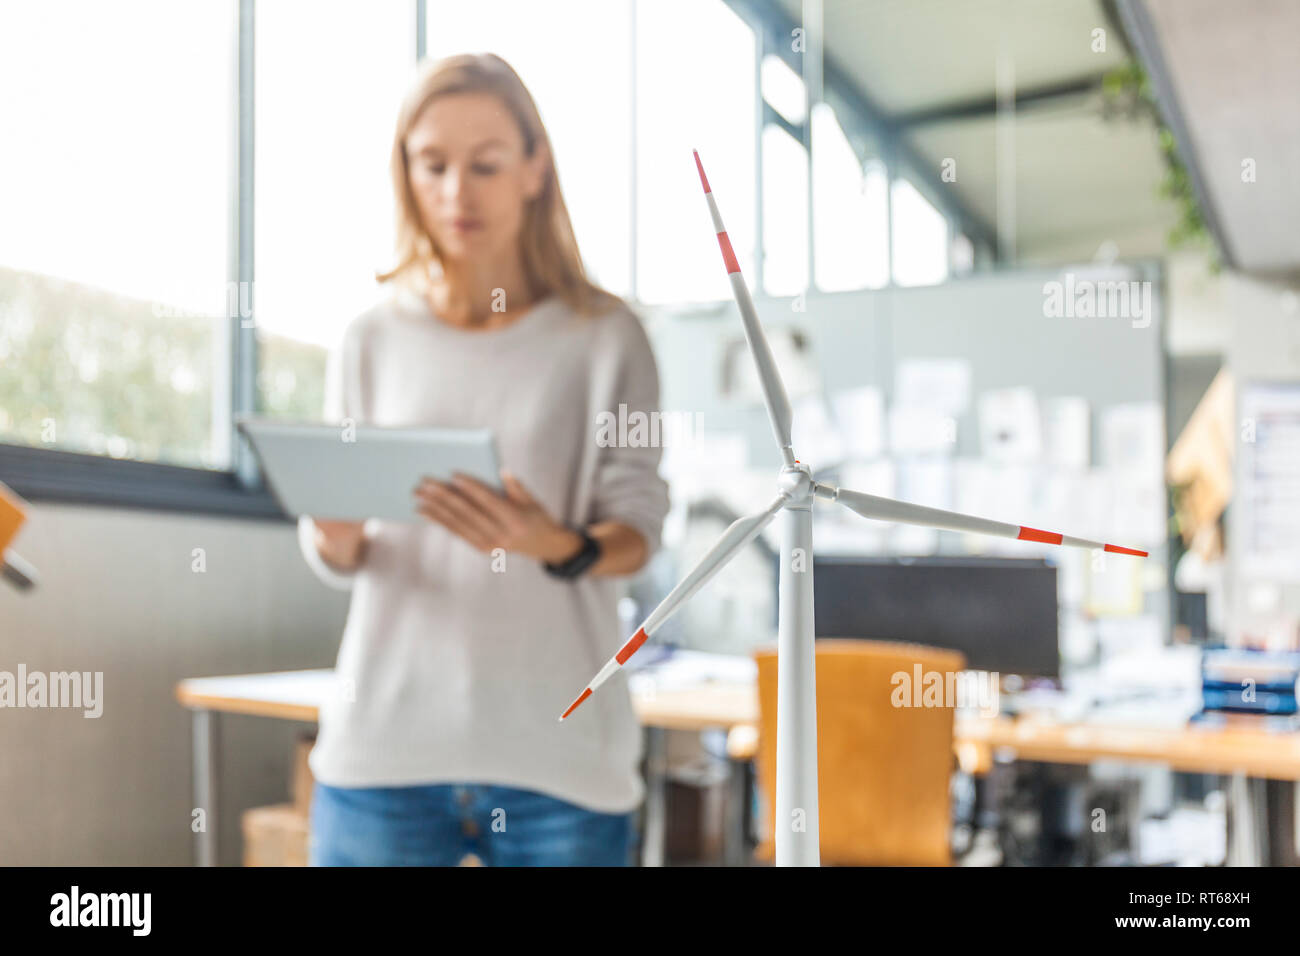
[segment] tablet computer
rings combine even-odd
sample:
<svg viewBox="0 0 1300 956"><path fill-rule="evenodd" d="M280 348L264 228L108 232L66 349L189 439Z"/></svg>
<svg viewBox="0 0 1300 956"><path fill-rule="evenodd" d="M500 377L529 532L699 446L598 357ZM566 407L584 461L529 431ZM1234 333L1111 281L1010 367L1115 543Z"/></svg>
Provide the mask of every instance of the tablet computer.
<svg viewBox="0 0 1300 956"><path fill-rule="evenodd" d="M502 492L494 436L489 428L400 427L298 423L246 418L237 421L238 428L251 442L271 488L284 510L291 515L344 520L381 519L395 521L419 521L412 492L424 476L446 481L456 472L467 474Z"/></svg>

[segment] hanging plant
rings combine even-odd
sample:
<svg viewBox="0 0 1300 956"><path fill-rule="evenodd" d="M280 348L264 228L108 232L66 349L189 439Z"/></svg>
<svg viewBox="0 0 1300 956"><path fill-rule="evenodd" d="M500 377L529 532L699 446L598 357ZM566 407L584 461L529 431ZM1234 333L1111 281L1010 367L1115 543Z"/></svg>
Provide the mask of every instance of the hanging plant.
<svg viewBox="0 0 1300 956"><path fill-rule="evenodd" d="M1211 271L1217 273L1221 267L1221 262L1198 201L1188 168L1181 159L1174 135L1164 123L1146 73L1138 63L1131 61L1105 74L1102 84L1102 115L1105 120L1150 120L1156 126L1159 148L1166 171L1157 187L1157 195L1175 205L1179 216L1167 235L1167 246L1171 249L1199 247L1206 251Z"/></svg>

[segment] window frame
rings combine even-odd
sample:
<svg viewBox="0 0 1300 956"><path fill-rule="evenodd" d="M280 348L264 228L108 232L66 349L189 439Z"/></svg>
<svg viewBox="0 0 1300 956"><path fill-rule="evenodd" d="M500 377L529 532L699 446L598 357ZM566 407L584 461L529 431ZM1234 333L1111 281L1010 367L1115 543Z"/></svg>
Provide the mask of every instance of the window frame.
<svg viewBox="0 0 1300 956"><path fill-rule="evenodd" d="M291 522L266 484L247 440L235 427L238 417L257 414L258 345L256 335L256 302L250 302L254 318L247 321L238 313L228 318L227 370L230 401L227 410L231 460L225 470L116 458L63 449L0 442L0 479L25 500ZM255 0L230 0L231 14L237 19L230 54L233 109L231 136L232 162L228 191L229 209L227 278L239 289L254 290L254 84ZM425 0L414 0L411 13L416 25L415 63L424 57Z"/></svg>
<svg viewBox="0 0 1300 956"><path fill-rule="evenodd" d="M975 272L999 263L996 252L986 258L979 253L989 234L970 210L938 187L932 177L919 174L920 156L891 124L890 118L852 83L851 78L819 56L822 68L820 101L831 105L851 143L857 137L865 137L876 145L876 159L884 163L886 179L887 281L883 286L861 291L880 292L903 288L894 281L894 213L892 194L895 180L905 179L944 217L948 227L948 257L955 234L963 231L976 245ZM761 0L723 0L755 30L760 64L764 54L776 54L798 73L798 54L791 52L788 41L793 29L804 27L785 10ZM760 121L758 155L761 176L762 153L761 130L763 122L780 124L805 145L812 171L810 123L812 101L803 124L791 124L764 100L759 82L757 92ZM809 283L805 293L810 299L824 294L816 285L816 247L813 224L809 222ZM764 295L761 275L754 280L755 296ZM809 175L809 216L813 217L812 179ZM760 200L757 220L761 227L763 210ZM946 281L954 279L950 271Z"/></svg>
<svg viewBox="0 0 1300 956"><path fill-rule="evenodd" d="M253 321L231 316L228 345L230 465L223 470L121 459L75 451L0 442L0 479L29 500L290 521L265 483L246 439L234 428L237 417L257 413L258 344L256 337L256 302L252 302ZM228 264L228 278L242 289L254 289L254 53L256 0L229 0L237 25L231 59L233 111ZM787 34L787 23L779 14L750 0L722 0L750 26L755 35L755 205L756 251L753 281L756 295L765 295L763 270L762 134L765 124L775 122L809 151L809 217L813 216L810 118L797 125L784 120L762 97L761 70L765 54L785 53L778 41ZM873 292L895 289L892 190L895 178L907 178L948 221L949 255L956 231L966 232L976 248L975 272L989 265L980 236L967 228L964 215L924 177L908 176L908 160L895 139L868 107L858 121L877 138L887 181L887 283ZM415 63L425 59L427 16L425 0L413 0L411 10L415 28ZM640 302L635 258L638 228L634 179L631 218L631 300ZM816 284L816 250L810 220L808 296L822 295ZM635 109L635 82L629 109ZM635 32L629 46L635 54ZM635 121L632 160L635 164Z"/></svg>
<svg viewBox="0 0 1300 956"><path fill-rule="evenodd" d="M28 500L67 504L121 507L157 511L288 521L288 517L263 483L252 487L243 485L235 472L123 459L71 451L7 444L0 446L0 477L16 494Z"/></svg>

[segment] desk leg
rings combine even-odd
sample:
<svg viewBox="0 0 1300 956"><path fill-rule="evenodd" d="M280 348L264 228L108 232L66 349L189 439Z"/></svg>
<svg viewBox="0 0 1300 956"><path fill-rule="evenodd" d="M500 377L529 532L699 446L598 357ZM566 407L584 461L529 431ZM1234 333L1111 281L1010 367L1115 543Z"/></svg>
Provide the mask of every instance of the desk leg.
<svg viewBox="0 0 1300 956"><path fill-rule="evenodd" d="M218 757L218 714L214 711L196 709L193 713L193 790L196 809L202 809L204 828L196 834L197 865L204 867L216 866L218 851L218 815L217 792Z"/></svg>
<svg viewBox="0 0 1300 956"><path fill-rule="evenodd" d="M747 805L749 796L748 777L748 763L744 761L729 760L729 791L727 795L724 828L724 865L730 867L741 867L746 865L747 834L746 829Z"/></svg>
<svg viewBox="0 0 1300 956"><path fill-rule="evenodd" d="M1262 798L1264 781L1252 779L1241 773L1230 775L1228 782L1227 805L1227 821L1228 825L1226 859L1227 866L1260 866L1265 864L1264 855L1268 845L1267 822L1264 818L1267 806L1266 800Z"/></svg>
<svg viewBox="0 0 1300 956"><path fill-rule="evenodd" d="M1288 780L1264 780L1267 829L1269 840L1268 865L1293 867L1300 863L1300 857L1297 853L1296 830L1297 805L1296 798L1297 782Z"/></svg>
<svg viewBox="0 0 1300 956"><path fill-rule="evenodd" d="M645 867L660 867L664 866L666 845L667 777L667 730L657 727L646 727L645 731L647 792L642 836L641 865Z"/></svg>

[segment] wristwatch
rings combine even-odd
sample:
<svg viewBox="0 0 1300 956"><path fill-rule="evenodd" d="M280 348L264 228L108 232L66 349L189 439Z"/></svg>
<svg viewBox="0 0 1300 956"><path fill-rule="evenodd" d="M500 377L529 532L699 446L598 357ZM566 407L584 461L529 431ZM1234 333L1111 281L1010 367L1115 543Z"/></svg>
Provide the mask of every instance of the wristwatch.
<svg viewBox="0 0 1300 956"><path fill-rule="evenodd" d="M543 562L544 570L552 576L563 579L573 579L579 577L597 561L601 554L601 547L598 541L581 528L570 528L584 540L579 551L571 557L560 563Z"/></svg>

